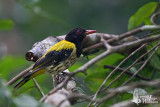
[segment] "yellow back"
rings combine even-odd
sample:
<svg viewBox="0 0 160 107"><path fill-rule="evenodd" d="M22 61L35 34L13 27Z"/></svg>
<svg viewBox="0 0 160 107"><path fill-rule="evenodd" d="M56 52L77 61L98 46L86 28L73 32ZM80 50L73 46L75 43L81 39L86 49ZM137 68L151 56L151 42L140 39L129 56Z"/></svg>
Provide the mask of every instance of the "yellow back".
<svg viewBox="0 0 160 107"><path fill-rule="evenodd" d="M76 47L75 44L65 40L63 40L59 42L51 47L43 56L45 56L48 52L53 51L59 51L63 49L70 50L68 49L73 49L74 53L76 51Z"/></svg>

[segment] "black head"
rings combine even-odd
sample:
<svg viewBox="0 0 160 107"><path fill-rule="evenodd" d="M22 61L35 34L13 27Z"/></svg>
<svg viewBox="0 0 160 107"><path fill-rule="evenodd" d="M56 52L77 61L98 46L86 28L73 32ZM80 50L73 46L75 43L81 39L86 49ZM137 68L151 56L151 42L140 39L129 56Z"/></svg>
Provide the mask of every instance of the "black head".
<svg viewBox="0 0 160 107"><path fill-rule="evenodd" d="M91 34L97 32L94 30L87 30L80 28L75 28L72 30L66 35L65 40L69 41L73 43L81 43L86 36L86 35Z"/></svg>

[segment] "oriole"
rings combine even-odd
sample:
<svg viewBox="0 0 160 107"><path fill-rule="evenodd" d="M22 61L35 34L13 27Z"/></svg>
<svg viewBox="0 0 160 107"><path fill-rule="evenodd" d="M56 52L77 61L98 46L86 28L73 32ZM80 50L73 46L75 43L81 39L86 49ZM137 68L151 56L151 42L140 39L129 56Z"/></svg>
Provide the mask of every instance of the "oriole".
<svg viewBox="0 0 160 107"><path fill-rule="evenodd" d="M26 82L35 77L46 72L49 73L56 75L61 72L73 65L77 60L80 56L82 52L82 42L86 35L91 34L96 32L96 30L87 30L80 28L76 28L72 30L66 35L65 40L63 40L52 46L42 57L37 60L32 69L32 70L25 75L24 76L15 86L14 88L18 89L19 88L26 83Z"/></svg>

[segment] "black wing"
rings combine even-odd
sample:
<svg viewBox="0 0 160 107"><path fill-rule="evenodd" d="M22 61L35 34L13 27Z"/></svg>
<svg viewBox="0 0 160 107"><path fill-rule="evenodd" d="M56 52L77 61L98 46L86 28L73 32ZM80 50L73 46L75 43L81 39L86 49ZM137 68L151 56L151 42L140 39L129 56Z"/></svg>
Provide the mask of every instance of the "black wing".
<svg viewBox="0 0 160 107"><path fill-rule="evenodd" d="M38 60L37 61L33 67L33 70L36 70L38 68L44 68L48 66L52 65L56 66L57 65L61 62L65 60L72 54L73 50L74 49L70 49L68 50L63 49L59 51L51 51L49 52L43 57Z"/></svg>

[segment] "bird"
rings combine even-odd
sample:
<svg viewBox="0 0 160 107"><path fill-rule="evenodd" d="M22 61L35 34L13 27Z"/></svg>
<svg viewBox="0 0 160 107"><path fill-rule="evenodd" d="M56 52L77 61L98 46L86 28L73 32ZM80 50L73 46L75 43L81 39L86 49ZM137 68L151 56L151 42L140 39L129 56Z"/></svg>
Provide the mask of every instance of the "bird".
<svg viewBox="0 0 160 107"><path fill-rule="evenodd" d="M33 78L37 77L37 76L42 74L47 73L55 75L57 75L67 69L75 63L78 59L82 53L82 42L87 35L91 34L96 33L96 30L87 30L78 27L71 30L65 37L65 39L57 43L50 48L42 57L37 60L33 66L32 70L30 71L26 74L23 77L14 87L15 89L19 89L22 86L27 82Z"/></svg>

